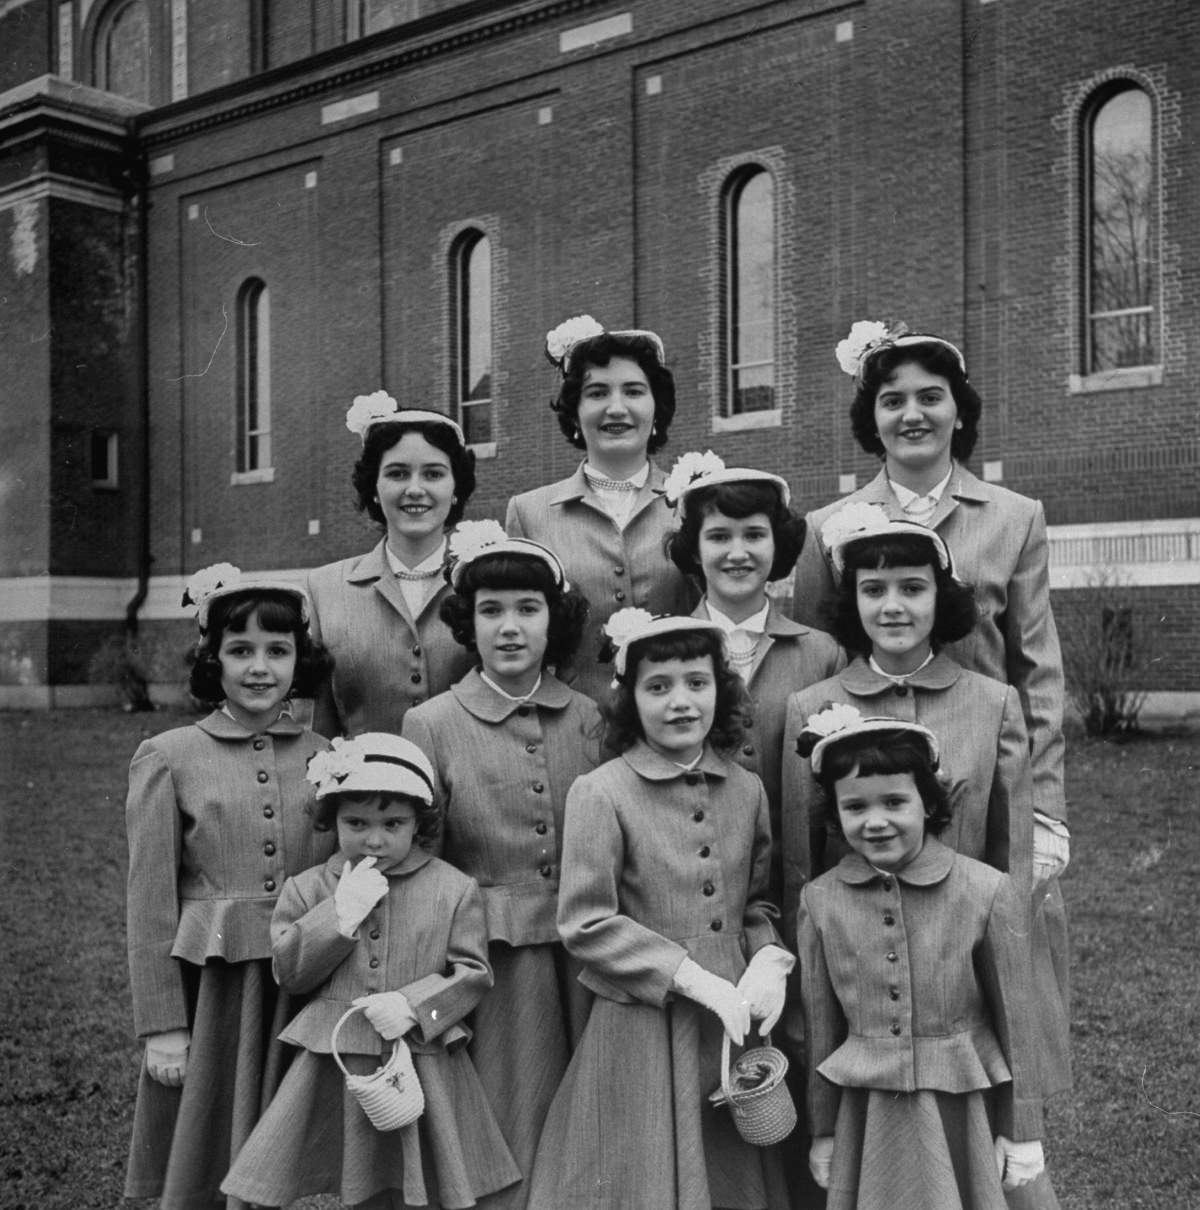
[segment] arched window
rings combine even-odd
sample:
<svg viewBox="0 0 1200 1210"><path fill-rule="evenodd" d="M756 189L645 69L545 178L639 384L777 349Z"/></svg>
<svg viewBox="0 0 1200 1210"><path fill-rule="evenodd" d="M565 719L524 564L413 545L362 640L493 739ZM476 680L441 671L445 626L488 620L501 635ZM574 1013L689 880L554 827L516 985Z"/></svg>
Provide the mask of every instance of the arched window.
<svg viewBox="0 0 1200 1210"><path fill-rule="evenodd" d="M240 289L237 304L237 424L238 428L237 471L242 474L271 468L271 368L270 297L268 287L260 279L250 279Z"/></svg>
<svg viewBox="0 0 1200 1210"><path fill-rule="evenodd" d="M724 198L723 245L725 249L723 284L723 320L727 382L722 408L726 416L776 409L776 254L774 180L770 172L757 167L733 177Z"/></svg>
<svg viewBox="0 0 1200 1210"><path fill-rule="evenodd" d="M1139 86L1124 81L1105 90L1087 112L1085 130L1085 177L1083 227L1085 234L1085 373L1154 365L1159 361L1156 303L1158 285L1157 208L1157 166L1154 151L1154 115L1150 96Z"/></svg>
<svg viewBox="0 0 1200 1210"><path fill-rule="evenodd" d="M150 21L146 0L130 0L125 4L114 7L101 24L95 46L95 78L99 86L107 91L146 104L150 104Z"/></svg>
<svg viewBox="0 0 1200 1210"><path fill-rule="evenodd" d="M463 428L468 444L493 442L492 397L492 253L490 239L480 231L471 231L460 237L453 247L451 262L453 381L451 406Z"/></svg>

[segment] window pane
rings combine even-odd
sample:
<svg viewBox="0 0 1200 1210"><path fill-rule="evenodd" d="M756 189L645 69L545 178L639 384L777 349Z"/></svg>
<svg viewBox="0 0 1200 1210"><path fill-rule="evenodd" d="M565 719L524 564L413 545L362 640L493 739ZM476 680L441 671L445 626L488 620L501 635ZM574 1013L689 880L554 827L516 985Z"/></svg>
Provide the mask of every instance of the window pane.
<svg viewBox="0 0 1200 1210"><path fill-rule="evenodd" d="M1141 89L1128 89L1112 97L1096 112L1091 131L1091 242L1090 255L1091 371L1152 364L1157 360L1154 338L1153 302L1157 285L1152 224L1154 180L1151 99Z"/></svg>
<svg viewBox="0 0 1200 1210"><path fill-rule="evenodd" d="M238 298L238 393L237 406L238 440L237 471L243 472L268 468L271 464L270 434L271 430L271 363L270 296L266 286L260 281L252 281L243 288Z"/></svg>
<svg viewBox="0 0 1200 1210"><path fill-rule="evenodd" d="M730 347L732 406L734 413L774 408L775 268L774 180L768 172L759 172L748 179L733 199L730 236L731 256L729 268L729 343Z"/></svg>
<svg viewBox="0 0 1200 1210"><path fill-rule="evenodd" d="M133 100L149 104L149 26L147 9L143 0L135 0L119 12L110 25L106 41L105 86L107 90Z"/></svg>
<svg viewBox="0 0 1200 1210"><path fill-rule="evenodd" d="M462 401L490 399L491 370L491 265L490 242L485 236L476 241L466 253L463 277L463 322L462 343L463 365Z"/></svg>
<svg viewBox="0 0 1200 1210"><path fill-rule="evenodd" d="M417 0L360 0L359 9L361 15L361 33L367 35L414 20L419 14L420 6Z"/></svg>

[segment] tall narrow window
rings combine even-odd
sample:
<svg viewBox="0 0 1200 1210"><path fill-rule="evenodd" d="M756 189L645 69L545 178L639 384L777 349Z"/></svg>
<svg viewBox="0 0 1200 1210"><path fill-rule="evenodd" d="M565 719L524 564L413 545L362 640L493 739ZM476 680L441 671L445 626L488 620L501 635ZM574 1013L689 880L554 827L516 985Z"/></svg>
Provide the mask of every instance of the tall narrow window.
<svg viewBox="0 0 1200 1210"><path fill-rule="evenodd" d="M241 289L238 299L238 436L237 469L239 473L263 470L271 467L271 388L270 303L269 290L261 280L251 279Z"/></svg>
<svg viewBox="0 0 1200 1210"><path fill-rule="evenodd" d="M1154 155L1152 103L1146 92L1131 84L1106 94L1090 112L1086 135L1087 166L1085 228L1087 233L1086 278L1086 373L1157 364L1159 358L1155 305L1158 265L1155 223L1157 168Z"/></svg>
<svg viewBox="0 0 1200 1210"><path fill-rule="evenodd" d="M148 7L144 0L132 0L126 4L114 7L103 23L97 42L96 76L101 88L139 102L150 103L150 31Z"/></svg>
<svg viewBox="0 0 1200 1210"><path fill-rule="evenodd" d="M769 171L756 169L736 176L726 194L724 231L726 255L724 281L724 322L728 378L724 406L727 416L775 409L776 259L774 181Z"/></svg>
<svg viewBox="0 0 1200 1210"><path fill-rule="evenodd" d="M454 337L454 382L452 403L469 444L487 443L494 440L492 414L492 297L491 282L492 260L490 239L478 231L468 233L456 243L452 258Z"/></svg>

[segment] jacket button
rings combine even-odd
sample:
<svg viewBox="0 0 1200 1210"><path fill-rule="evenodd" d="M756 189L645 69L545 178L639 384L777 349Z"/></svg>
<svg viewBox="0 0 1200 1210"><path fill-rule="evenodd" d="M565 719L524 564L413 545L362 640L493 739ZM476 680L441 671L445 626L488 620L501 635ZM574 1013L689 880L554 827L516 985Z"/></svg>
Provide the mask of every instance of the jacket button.
<svg viewBox="0 0 1200 1210"><path fill-rule="evenodd" d="M520 705L517 710L517 714L521 717L526 717L531 713L533 708L528 705Z"/></svg>
<svg viewBox="0 0 1200 1210"><path fill-rule="evenodd" d="M410 677L410 681L414 684L420 684L422 680L422 675L418 672L414 672Z"/></svg>
<svg viewBox="0 0 1200 1210"><path fill-rule="evenodd" d="M381 935L379 928L372 928L369 933L369 938L372 940L378 940Z"/></svg>
<svg viewBox="0 0 1200 1210"><path fill-rule="evenodd" d="M899 1036L901 1031L901 1027L898 1022L893 1022L890 1026L890 1033L894 1036Z"/></svg>
<svg viewBox="0 0 1200 1210"><path fill-rule="evenodd" d="M895 963L898 959L898 954L894 951L889 951L886 955L886 959L890 962Z"/></svg>
<svg viewBox="0 0 1200 1210"><path fill-rule="evenodd" d="M887 892L892 891L892 881L890 877L884 877L882 880L882 889Z"/></svg>
<svg viewBox="0 0 1200 1210"><path fill-rule="evenodd" d="M414 645L411 650L412 650L412 655L416 657L420 657L422 653L422 648L418 645Z"/></svg>
<svg viewBox="0 0 1200 1210"><path fill-rule="evenodd" d="M548 830L546 823L543 821L539 821L534 828L536 834L541 835L546 835Z"/></svg>
<svg viewBox="0 0 1200 1210"><path fill-rule="evenodd" d="M269 774L265 771L259 771L257 774L257 781L260 783L266 783L269 779Z"/></svg>
<svg viewBox="0 0 1200 1210"><path fill-rule="evenodd" d="M548 864L543 864L538 867L539 874L544 878L550 878L552 871L552 867Z"/></svg>
<svg viewBox="0 0 1200 1210"><path fill-rule="evenodd" d="M704 896L712 896L715 892L715 888L713 883L710 881L704 883L702 889Z"/></svg>
<svg viewBox="0 0 1200 1210"><path fill-rule="evenodd" d="M625 601L626 595L623 590L618 590L614 593L614 597L616 601L621 602Z"/></svg>
<svg viewBox="0 0 1200 1210"><path fill-rule="evenodd" d="M889 988L889 998L893 1001L898 1001L900 997L899 988L895 985L891 985Z"/></svg>
<svg viewBox="0 0 1200 1210"><path fill-rule="evenodd" d="M618 565L614 567L614 575L621 576L625 574L625 567L622 565Z"/></svg>
<svg viewBox="0 0 1200 1210"><path fill-rule="evenodd" d="M899 697L905 697L908 693L908 688L903 685L897 685L895 688L895 694Z"/></svg>
<svg viewBox="0 0 1200 1210"><path fill-rule="evenodd" d="M273 892L276 888L276 883L274 879L266 879L264 882L264 889L269 892Z"/></svg>
<svg viewBox="0 0 1200 1210"><path fill-rule="evenodd" d="M376 957L372 957L368 964L371 969L375 969L379 967L381 961Z"/></svg>
<svg viewBox="0 0 1200 1210"><path fill-rule="evenodd" d="M716 932L722 931L723 925L722 921L719 919L711 921L710 927L711 931Z"/></svg>
<svg viewBox="0 0 1200 1210"><path fill-rule="evenodd" d="M269 805L265 805L263 808L263 816L269 819L273 817L274 815L273 807Z"/></svg>
<svg viewBox="0 0 1200 1210"><path fill-rule="evenodd" d="M754 746L751 744L746 744L743 748L743 754L747 756L752 756L755 752Z"/></svg>
<svg viewBox="0 0 1200 1210"><path fill-rule="evenodd" d="M699 849L699 855L701 858L705 858L709 857L711 851L709 846L705 845Z"/></svg>
<svg viewBox="0 0 1200 1210"><path fill-rule="evenodd" d="M890 912L886 912L883 917L883 923L887 926L893 926L895 923L895 916Z"/></svg>
<svg viewBox="0 0 1200 1210"><path fill-rule="evenodd" d="M692 771L686 774L684 779L687 785L693 786L699 784L702 779L702 774Z"/></svg>
<svg viewBox="0 0 1200 1210"><path fill-rule="evenodd" d="M525 746L526 753L532 754L536 752L537 748L536 744L530 743Z"/></svg>
<svg viewBox="0 0 1200 1210"><path fill-rule="evenodd" d="M532 789L534 793L539 794L543 793L544 789L544 785L541 781L532 783Z"/></svg>
<svg viewBox="0 0 1200 1210"><path fill-rule="evenodd" d="M276 845L272 842L269 841L264 844L263 849L264 854L268 856L274 855L276 851Z"/></svg>
<svg viewBox="0 0 1200 1210"><path fill-rule="evenodd" d="M750 729L753 724L753 720L748 717L743 719L743 725L744 729Z"/></svg>
<svg viewBox="0 0 1200 1210"><path fill-rule="evenodd" d="M253 741L253 750L260 751L265 748L265 742L262 738L258 738Z"/></svg>
<svg viewBox="0 0 1200 1210"><path fill-rule="evenodd" d="M694 821L701 822L705 817L705 812L701 809L697 809L693 814Z"/></svg>

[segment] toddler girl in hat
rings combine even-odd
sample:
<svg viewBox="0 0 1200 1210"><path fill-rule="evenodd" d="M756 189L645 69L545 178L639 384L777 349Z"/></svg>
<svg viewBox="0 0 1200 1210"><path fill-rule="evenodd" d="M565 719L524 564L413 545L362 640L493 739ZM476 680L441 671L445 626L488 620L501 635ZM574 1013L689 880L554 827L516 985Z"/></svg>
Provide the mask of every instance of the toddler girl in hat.
<svg viewBox="0 0 1200 1210"><path fill-rule="evenodd" d="M463 1021L491 985L483 907L475 881L435 857L427 849L437 835L438 813L433 803L433 770L421 749L399 736L367 732L353 740L335 740L332 749L313 758L308 774L316 789L315 824L336 829L338 850L329 860L287 881L271 922L274 971L282 987L313 997L282 1033L283 1040L300 1049L278 1093L222 1184L223 1192L261 1205L282 1206L310 1194L336 1194L345 1205L383 1209L397 1205L462 1207L488 1204L487 1195L516 1181L520 1176L491 1112L467 1052ZM423 1116L391 1133L377 1130L350 1092L332 1054L334 1028L351 1007L360 1009L337 1034L338 1055L351 1075L371 1074L398 1039L408 1048L426 1100Z"/></svg>

